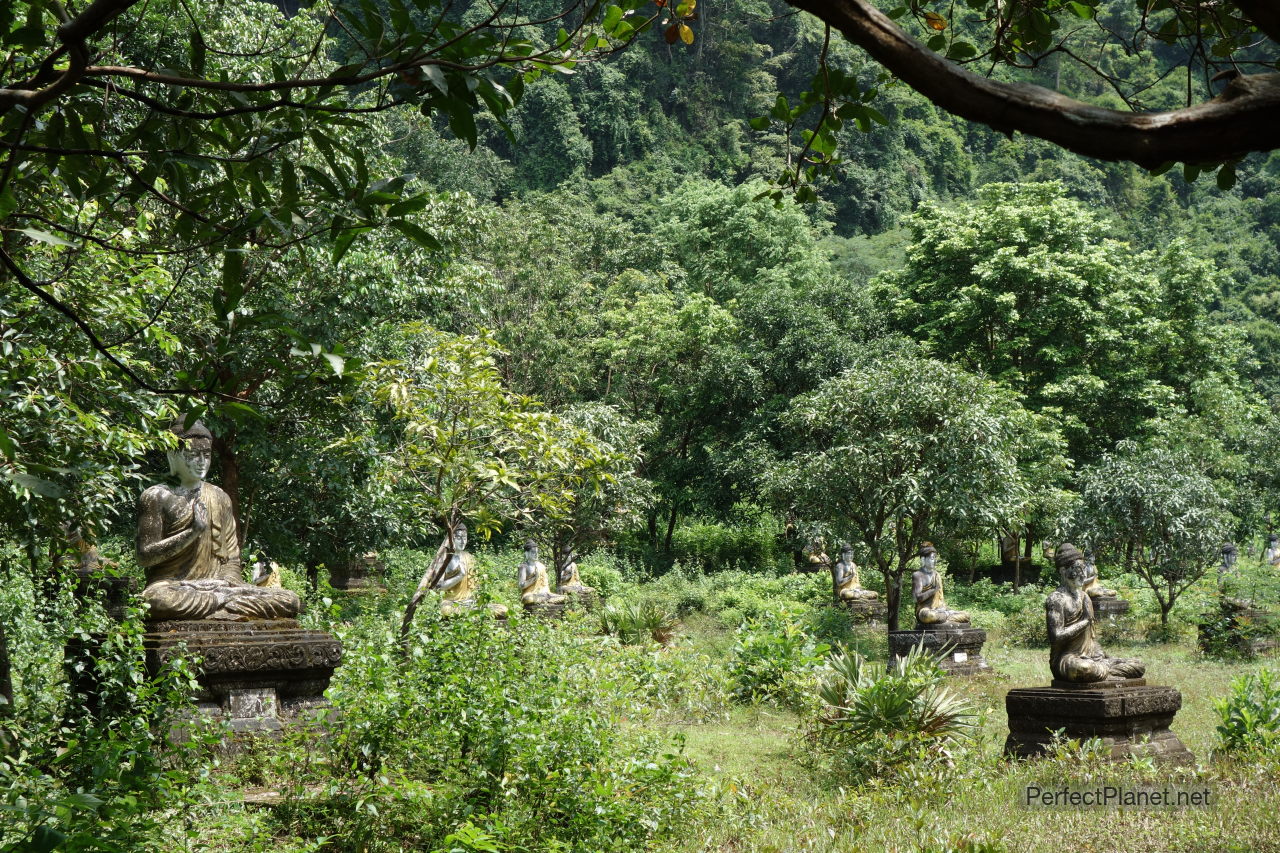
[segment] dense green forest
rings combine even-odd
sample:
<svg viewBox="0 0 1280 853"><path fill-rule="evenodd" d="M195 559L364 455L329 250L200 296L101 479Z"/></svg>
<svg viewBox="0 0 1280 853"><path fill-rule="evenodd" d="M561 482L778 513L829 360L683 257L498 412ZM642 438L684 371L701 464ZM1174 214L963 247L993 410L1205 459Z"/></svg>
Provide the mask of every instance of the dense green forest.
<svg viewBox="0 0 1280 853"><path fill-rule="evenodd" d="M1280 152L1162 170L1080 157L1046 141L970 123L935 106L810 16L773 0L705 0L608 17L579 62L553 56L509 78L466 67L486 4L446 8L373 0L345 19L274 4L203 1L131 11L115 21L97 61L167 74L270 81L359 67L369 46L426 26L459 57L306 98L290 88L237 94L215 110L199 87L167 95L157 79L113 77L44 112L4 108L0 222L5 271L0 300L0 616L17 678L3 709L24 751L0 767L17 849L126 849L174 830L139 791L208 802L206 746L192 745L177 766L143 756L157 720L182 700L182 673L145 689L132 654L143 628L135 611L99 667L121 704L96 722L76 713L60 663L64 639L101 630L105 615L72 595L77 543L95 545L119 574L143 578L132 553L138 493L163 477L174 417L200 417L214 434L212 480L230 496L246 561L276 562L310 605L309 619L342 635L350 663L333 696L348 714L332 751L332 812L300 798L255 831L317 849L473 849L643 849L728 793L695 793L694 771L659 742L673 719L731 716L734 702L776 702L788 725L805 716L827 643L864 641L796 615L824 595L825 576L792 575L810 542L849 543L897 629L904 580L921 541L932 540L963 585L957 595L1014 644L1035 645L1036 574L1044 542L1086 542L1141 604L1147 640L1186 644L1226 540L1257 564L1280 497ZM465 519L480 541L489 585L509 585L511 549L530 535L542 541L554 568L576 553L591 584L714 627L683 658L622 647L612 673L583 633L530 624L513 644L490 625L420 613L411 659L440 662L397 675L399 615L446 531ZM1216 92L1171 39L1116 39L1172 5L1105 0L1077 5L1073 50L990 73L1105 106L1171 109ZM7 76L41 80L35 51L51 46L61 4L31 1L0 10ZM531 55L580 39L591 13L538 1L518 8ZM328 574L373 550L387 555L392 593L367 607L335 600ZM816 82L835 78L855 97L830 137L806 134ZM476 705L512 709L467 725L512 747L473 772L457 721ZM215 810L183 818L189 845L258 821ZM971 16L948 11L942 48L985 38L975 2ZM306 785L261 755L235 781ZM536 820L567 787L578 797L553 831ZM738 631L724 683L699 672ZM1242 63L1267 61L1261 40L1236 46ZM638 33L618 27L649 13L672 18ZM1211 691L1247 670L1213 663ZM1261 601L1275 582L1262 566L1248 583ZM751 655L796 669L758 678ZM806 793L761 822L793 820ZM876 788L866 814L881 815L890 794ZM1035 654L1005 661L1030 679ZM72 771L101 774L98 786L66 781ZM473 792L445 807L432 789ZM426 715L412 748L396 741ZM93 818L115 846L94 847ZM456 679L492 666L462 693ZM812 148L823 168L797 167ZM564 706L566 689L592 708ZM644 737L620 734L634 717Z"/></svg>

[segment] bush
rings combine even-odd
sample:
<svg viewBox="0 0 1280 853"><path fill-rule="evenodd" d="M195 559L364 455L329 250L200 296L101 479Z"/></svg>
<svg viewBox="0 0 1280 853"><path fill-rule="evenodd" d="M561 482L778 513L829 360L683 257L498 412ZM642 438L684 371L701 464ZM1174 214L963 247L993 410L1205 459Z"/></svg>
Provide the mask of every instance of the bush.
<svg viewBox="0 0 1280 853"><path fill-rule="evenodd" d="M671 553L678 560L702 572L719 572L729 570L771 574L790 569L790 554L783 544L783 524L774 514L753 507L738 505L731 522L693 520L680 525L673 531Z"/></svg>
<svg viewBox="0 0 1280 853"><path fill-rule="evenodd" d="M1267 668L1262 668L1257 673L1233 680L1230 697L1215 700L1214 705L1221 721L1216 728L1223 749L1230 751L1254 749L1274 753L1280 746L1280 675Z"/></svg>
<svg viewBox="0 0 1280 853"><path fill-rule="evenodd" d="M624 643L633 644L655 641L665 644L671 640L678 624L676 618L658 602L648 598L641 601L612 603L605 606L600 615L602 633L615 636Z"/></svg>
<svg viewBox="0 0 1280 853"><path fill-rule="evenodd" d="M943 686L945 678L932 656L917 647L884 674L873 674L872 667L861 655L840 650L832 655L818 693L825 707L818 719L815 739L822 752L831 758L838 773L860 779L897 776L909 768L919 769L924 764L950 760L950 748L960 739L970 737L977 726L973 705Z"/></svg>
<svg viewBox="0 0 1280 853"><path fill-rule="evenodd" d="M805 681L822 662L829 647L824 643L815 643L788 612L769 612L759 618L750 619L737 629L728 667L734 698L743 701L770 700L787 706L796 706L802 703L808 690Z"/></svg>

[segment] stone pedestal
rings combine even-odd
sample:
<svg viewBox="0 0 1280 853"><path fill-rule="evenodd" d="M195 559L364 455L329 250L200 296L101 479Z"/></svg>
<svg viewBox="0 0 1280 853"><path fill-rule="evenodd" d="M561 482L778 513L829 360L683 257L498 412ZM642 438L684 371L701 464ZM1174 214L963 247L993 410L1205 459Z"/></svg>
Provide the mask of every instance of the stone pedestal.
<svg viewBox="0 0 1280 853"><path fill-rule="evenodd" d="M602 598L596 590L561 589L558 593L567 596L566 604L571 609L593 612L599 610L602 605Z"/></svg>
<svg viewBox="0 0 1280 853"><path fill-rule="evenodd" d="M301 629L295 619L236 622L205 620L151 622L143 639L148 669L154 675L170 659L180 655L185 644L185 656L199 656L197 706L201 712L228 722L235 733L272 733L296 721L305 711L328 708L323 693L342 658L341 643L323 631Z"/></svg>
<svg viewBox="0 0 1280 853"><path fill-rule="evenodd" d="M1148 686L1143 678L1086 684L1055 681L1049 687L1013 689L1005 697L1010 732L1004 748L1005 756L1034 757L1047 753L1057 729L1068 739L1098 738L1111 759L1123 760L1132 755L1149 756L1170 764L1192 764L1195 757L1169 728L1181 704L1181 693L1173 687Z"/></svg>
<svg viewBox="0 0 1280 853"><path fill-rule="evenodd" d="M888 635L889 656L891 664L906 656L913 646L921 646L937 658L940 668L948 675L968 676L992 671L981 655L982 647L986 639L986 631L970 627L938 628L904 631L891 631Z"/></svg>
<svg viewBox="0 0 1280 853"><path fill-rule="evenodd" d="M330 569L330 585L336 589L352 593L372 593L385 592L385 566L374 552L353 558L344 565L339 565Z"/></svg>
<svg viewBox="0 0 1280 853"><path fill-rule="evenodd" d="M545 619L559 619L563 617L568 601L559 603L522 603L524 614Z"/></svg>
<svg viewBox="0 0 1280 853"><path fill-rule="evenodd" d="M1092 600L1096 620L1102 620L1126 615L1130 610L1130 602L1124 599L1103 597Z"/></svg>
<svg viewBox="0 0 1280 853"><path fill-rule="evenodd" d="M1229 648L1245 658L1275 655L1280 649L1280 636L1277 632L1275 615L1254 605L1252 601L1237 599L1226 599L1216 613L1216 620L1211 617L1198 625L1199 646L1206 654Z"/></svg>
<svg viewBox="0 0 1280 853"><path fill-rule="evenodd" d="M873 625L883 623L887 615L887 607L881 600L850 599L837 599L832 601L834 606L847 612L851 622L855 625Z"/></svg>

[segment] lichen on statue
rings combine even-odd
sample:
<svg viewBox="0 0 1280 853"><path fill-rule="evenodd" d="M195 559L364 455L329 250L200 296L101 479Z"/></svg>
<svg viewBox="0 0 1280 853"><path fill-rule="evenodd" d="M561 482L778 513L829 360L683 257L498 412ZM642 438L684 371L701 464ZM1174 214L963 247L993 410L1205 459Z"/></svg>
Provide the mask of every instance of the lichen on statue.
<svg viewBox="0 0 1280 853"><path fill-rule="evenodd" d="M1145 665L1138 659L1109 658L1103 651L1095 638L1093 627L1094 618L1093 603L1084 587L1090 576L1085 556L1070 543L1064 543L1057 549L1054 560L1062 583L1046 600L1046 626L1051 648L1050 667L1054 678L1067 682L1090 683L1109 680L1142 677Z"/></svg>
<svg viewBox="0 0 1280 853"><path fill-rule="evenodd" d="M138 500L137 558L146 571L147 583L142 595L152 620L220 620L241 621L295 617L303 606L295 592L280 588L264 588L243 582L235 519L228 494L204 480L211 462L212 434L198 421L186 428L180 420L172 427L180 442L179 448L168 452L169 466L179 485L156 485L145 490Z"/></svg>

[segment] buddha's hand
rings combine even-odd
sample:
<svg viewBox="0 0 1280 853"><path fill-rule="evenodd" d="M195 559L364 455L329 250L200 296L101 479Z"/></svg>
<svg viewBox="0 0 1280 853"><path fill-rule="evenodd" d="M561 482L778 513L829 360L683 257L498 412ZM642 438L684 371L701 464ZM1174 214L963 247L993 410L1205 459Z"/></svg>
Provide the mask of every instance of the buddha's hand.
<svg viewBox="0 0 1280 853"><path fill-rule="evenodd" d="M209 518L207 508L198 497L193 504L193 514L191 528L196 534L203 534L209 527Z"/></svg>

